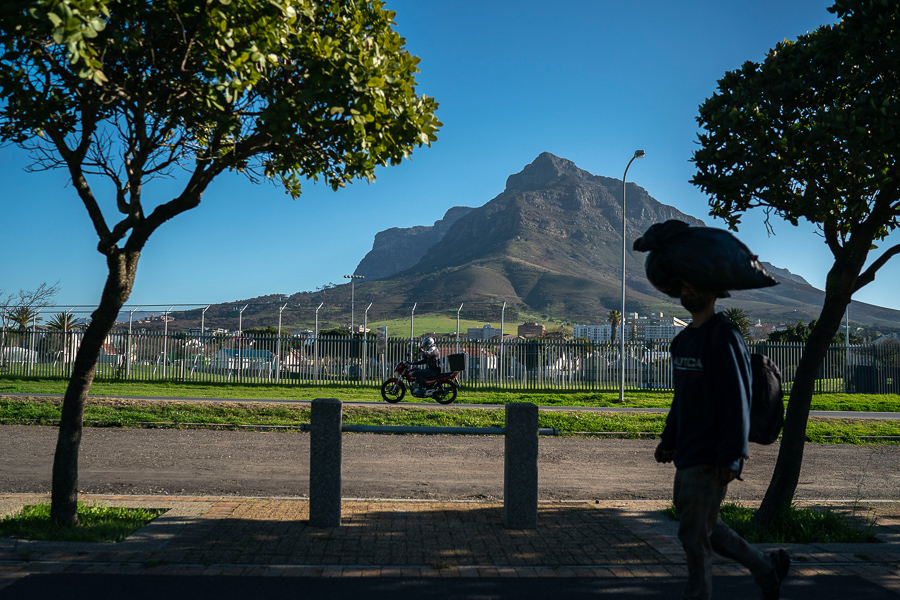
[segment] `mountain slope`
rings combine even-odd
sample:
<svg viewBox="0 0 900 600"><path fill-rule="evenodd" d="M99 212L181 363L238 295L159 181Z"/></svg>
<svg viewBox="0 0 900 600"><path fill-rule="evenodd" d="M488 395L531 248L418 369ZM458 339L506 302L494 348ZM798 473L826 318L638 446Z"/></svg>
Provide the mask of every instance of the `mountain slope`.
<svg viewBox="0 0 900 600"><path fill-rule="evenodd" d="M431 226L418 226L410 228L392 228L376 234L372 250L364 257L353 274L363 276L370 281L384 278L417 264L429 248L444 237L452 224L474 209L460 206L449 209L443 219L437 221Z"/></svg>
<svg viewBox="0 0 900 600"><path fill-rule="evenodd" d="M519 314L544 315L571 322L604 323L610 310L618 310L621 302L622 244L622 180L592 175L569 161L545 152L519 172L508 177L505 191L479 208L453 207L435 225L383 231L376 235L373 248L359 264L355 273L367 277L355 285L357 314L365 301L380 318L407 315L415 303L419 311L455 313L462 302L473 319L499 320L499 307L506 303L508 320L517 319ZM630 182L627 187L626 311L643 313L660 312L687 315L677 302L657 292L646 279L643 268L646 254L631 251L632 242L653 224L675 218L700 227L703 222L655 200L645 190ZM780 285L764 289L737 292L719 303L719 308L742 307L754 322L791 323L818 318L825 294L809 285L803 278L765 263ZM286 301L299 312L309 315L322 303L322 318L349 325L351 285L346 284L314 292L295 294ZM856 302L851 306L851 319L857 323L892 328L900 326L900 312ZM271 299L252 300L243 314L245 326L265 326L277 319L277 303ZM206 317L234 318L234 310L212 307Z"/></svg>
<svg viewBox="0 0 900 600"><path fill-rule="evenodd" d="M484 205L459 215L442 236L433 236L433 243L415 264L382 270L376 297L399 305L426 302L450 308L462 301L504 302L525 312L548 314L574 321L600 322L621 304L622 235L622 180L589 174L570 161L544 152L518 173L508 177L505 191ZM700 227L705 223L651 197L643 188L629 182L626 199L627 249L625 262L628 311L685 313L678 303L654 290L646 279L643 266L646 254L631 251L632 242L653 224L675 218ZM760 290L737 292L721 306L741 306L755 319L792 322L817 318L824 295L800 277L773 265L771 272L782 285ZM898 311L858 304L855 317L874 323L898 323ZM374 265L361 263L357 270L362 275Z"/></svg>

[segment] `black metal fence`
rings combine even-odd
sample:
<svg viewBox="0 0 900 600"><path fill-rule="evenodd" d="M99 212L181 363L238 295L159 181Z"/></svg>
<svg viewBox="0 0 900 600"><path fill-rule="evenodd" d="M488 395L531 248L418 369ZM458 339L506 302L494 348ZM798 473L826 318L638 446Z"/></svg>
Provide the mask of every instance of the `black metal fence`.
<svg viewBox="0 0 900 600"><path fill-rule="evenodd" d="M117 330L108 336L98 363L97 380L223 382L246 384L295 384L377 386L391 373L397 362L417 353L418 340L390 338L380 343L372 338L254 335L189 335L182 333L132 333ZM471 388L502 388L512 390L618 390L622 362L618 343L535 339L502 341L496 339L484 341L437 340L444 360L451 353L465 353L467 369L460 375L461 385ZM871 345L831 346L815 386L817 392L900 393L900 347ZM6 329L0 337L0 375L66 379L71 374L72 363L83 333L54 331L36 328L23 331ZM624 361L626 390L672 389L672 372L667 341L648 343L626 342ZM785 387L789 391L804 345L761 342L751 344L751 351L769 355L782 369Z"/></svg>

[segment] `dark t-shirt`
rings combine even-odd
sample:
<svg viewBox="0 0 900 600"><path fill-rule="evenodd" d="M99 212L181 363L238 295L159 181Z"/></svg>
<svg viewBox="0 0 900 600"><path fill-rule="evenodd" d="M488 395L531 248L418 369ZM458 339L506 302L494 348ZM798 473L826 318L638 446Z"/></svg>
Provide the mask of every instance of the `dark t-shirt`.
<svg viewBox="0 0 900 600"><path fill-rule="evenodd" d="M674 463L677 468L704 465L728 468L740 472L748 451L751 377L749 352L739 330L720 312L699 327L687 327L671 343L675 394L661 439L661 446L668 450L675 450Z"/></svg>

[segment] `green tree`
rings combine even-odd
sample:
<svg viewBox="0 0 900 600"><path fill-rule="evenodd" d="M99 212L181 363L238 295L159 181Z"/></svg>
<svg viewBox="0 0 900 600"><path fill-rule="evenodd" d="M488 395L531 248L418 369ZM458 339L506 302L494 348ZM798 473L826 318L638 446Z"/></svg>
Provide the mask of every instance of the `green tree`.
<svg viewBox="0 0 900 600"><path fill-rule="evenodd" d="M18 326L19 331L24 331L33 323L40 322L43 318L38 315L38 311L28 306L16 306L7 312L5 316L8 322Z"/></svg>
<svg viewBox="0 0 900 600"><path fill-rule="evenodd" d="M48 319L47 323L48 329L59 331L72 331L80 325L80 321L68 312L61 312L55 314Z"/></svg>
<svg viewBox="0 0 900 600"><path fill-rule="evenodd" d="M616 342L617 338L618 327L622 324L622 316L620 311L614 310L610 310L608 314L608 321L611 325L611 338L612 342Z"/></svg>
<svg viewBox="0 0 900 600"><path fill-rule="evenodd" d="M787 343L806 343L810 337L811 327L806 325L801 320L794 325L787 326L784 330L772 331L767 337L768 341ZM811 324L815 323L814 320Z"/></svg>
<svg viewBox="0 0 900 600"><path fill-rule="evenodd" d="M750 318L742 308L732 307L724 310L724 316L736 326L745 339L749 338L751 323Z"/></svg>
<svg viewBox="0 0 900 600"><path fill-rule="evenodd" d="M278 328L274 326L270 325L265 327L249 328L244 328L243 333L250 335L263 335L270 336L278 334Z"/></svg>
<svg viewBox="0 0 900 600"><path fill-rule="evenodd" d="M825 298L817 323L811 331L796 372L775 470L756 519L761 524L769 524L790 506L798 483L815 377L853 294L875 279L877 273L900 249L898 245L876 248L897 226L900 213L900 169L897 162L900 106L900 3L881 0L838 0L830 10L838 15L840 22L776 45L762 63L748 62L718 81L718 91L701 105L698 120L703 130L693 159L698 169L693 182L710 195L711 215L722 218L736 231L744 212L757 206L796 225L803 219L817 226L834 260L826 279Z"/></svg>
<svg viewBox="0 0 900 600"><path fill-rule="evenodd" d="M99 238L98 249L107 264L108 274L99 304L85 333L65 396L53 470L51 517L56 523L77 525L77 460L84 408L103 341L132 290L141 251L151 235L167 221L197 206L209 184L223 172L234 171L257 181L266 178L279 181L293 198L299 197L301 178L313 178L337 189L358 178L373 180L377 166L397 164L416 147L434 141L440 124L434 114L438 104L415 90L418 59L404 49L405 40L394 31L393 15L377 0L156 0L147 3L124 0L25 0L0 4L0 141L12 142L36 155L36 168L65 168ZM152 197L149 182L179 172L181 189L171 198ZM97 195L111 190L108 201Z"/></svg>
<svg viewBox="0 0 900 600"><path fill-rule="evenodd" d="M800 321L793 325L788 326L783 330L773 331L767 336L768 341L787 343L807 343L811 335L817 324L817 320L813 319L808 325ZM846 344L846 336L844 331L838 330L833 337L830 344ZM859 344L865 342L856 332L851 332L849 336L851 344Z"/></svg>

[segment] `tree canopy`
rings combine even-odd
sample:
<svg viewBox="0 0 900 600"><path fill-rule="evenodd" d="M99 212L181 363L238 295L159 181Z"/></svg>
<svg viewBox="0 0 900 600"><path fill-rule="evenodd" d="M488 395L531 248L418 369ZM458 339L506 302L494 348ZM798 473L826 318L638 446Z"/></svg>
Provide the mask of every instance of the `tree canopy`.
<svg viewBox="0 0 900 600"><path fill-rule="evenodd" d="M897 22L900 5L876 0L839 0L830 10L843 18L840 24L822 27L796 40L779 42L762 63L746 62L741 69L727 73L718 83L718 92L702 104L698 120L705 131L700 136L700 148L693 157L699 171L692 181L711 196L711 215L725 219L731 229L737 229L744 211L757 206L796 225L802 218L818 226L835 258L851 258L862 267L873 241L882 240L897 227L900 208L900 167L896 160L900 122L900 69L900 39ZM852 285L854 292L873 279L877 271L900 247L894 245L883 252Z"/></svg>
<svg viewBox="0 0 900 600"><path fill-rule="evenodd" d="M808 325L800 321L793 325L789 325L785 329L773 331L768 335L767 341L793 343L806 343L809 339L811 333L815 328L817 324L817 320L813 319ZM859 344L864 343L864 339L854 331L849 333L849 336L839 331L837 331L832 339L831 344L845 344L848 336L851 344Z"/></svg>
<svg viewBox="0 0 900 600"><path fill-rule="evenodd" d="M151 234L166 221L197 206L211 181L225 171L237 171L254 180L270 179L281 183L294 199L300 195L302 178L319 179L336 190L356 178L373 179L378 166L398 163L416 147L434 142L439 125L434 99L417 93L418 59L404 49L405 40L393 29L393 16L379 0L180 0L12 0L0 4L0 142L13 143L32 153L34 169L65 168L90 218L108 267L107 282L80 346L64 401L53 473L52 520L76 525L77 461L84 407L102 346L119 310L131 294L141 251ZM150 183L156 178L177 176L182 189L171 197L152 197Z"/></svg>
<svg viewBox="0 0 900 600"><path fill-rule="evenodd" d="M776 216L796 225L803 219L816 225L835 260L826 278L824 305L797 367L775 472L757 516L760 523L769 524L790 507L799 479L809 409L817 373L854 293L872 281L889 259L900 251L900 245L877 248L898 225L900 210L900 166L897 161L900 118L900 4L887 0L837 0L831 9L841 21L775 46L760 64L750 61L720 79L717 92L701 105L698 120L703 131L693 158L698 171L692 181L710 195L711 215L723 218L731 229L737 229L746 210L761 207L769 218Z"/></svg>

